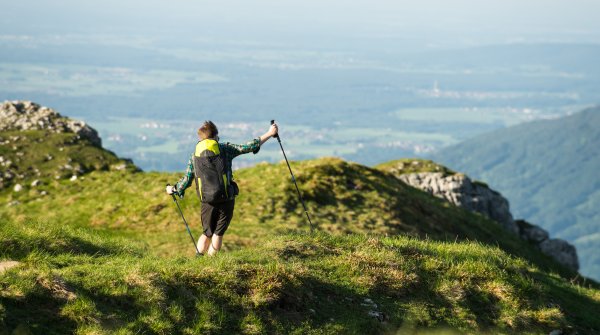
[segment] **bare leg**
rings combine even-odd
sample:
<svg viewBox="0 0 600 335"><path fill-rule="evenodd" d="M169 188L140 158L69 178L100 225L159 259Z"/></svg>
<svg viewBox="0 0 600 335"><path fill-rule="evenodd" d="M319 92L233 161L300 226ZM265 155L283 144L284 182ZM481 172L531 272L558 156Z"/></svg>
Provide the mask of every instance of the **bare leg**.
<svg viewBox="0 0 600 335"><path fill-rule="evenodd" d="M223 236L213 235L210 245L210 246L208 250L208 254L211 256L215 255L221 248L222 244Z"/></svg>
<svg viewBox="0 0 600 335"><path fill-rule="evenodd" d="M210 242L211 240L206 235L202 234L198 241L197 246L198 249L200 253L205 254L206 252L209 248Z"/></svg>

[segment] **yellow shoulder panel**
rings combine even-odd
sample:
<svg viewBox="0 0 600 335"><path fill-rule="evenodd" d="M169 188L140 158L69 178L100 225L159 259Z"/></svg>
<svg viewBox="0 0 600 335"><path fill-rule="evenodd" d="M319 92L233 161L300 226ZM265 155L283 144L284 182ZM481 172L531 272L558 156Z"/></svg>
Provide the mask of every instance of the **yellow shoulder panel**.
<svg viewBox="0 0 600 335"><path fill-rule="evenodd" d="M215 155L219 155L220 153L218 142L214 140L210 139L200 141L196 146L195 155L196 156L200 157L202 152L206 151L207 150L212 151Z"/></svg>

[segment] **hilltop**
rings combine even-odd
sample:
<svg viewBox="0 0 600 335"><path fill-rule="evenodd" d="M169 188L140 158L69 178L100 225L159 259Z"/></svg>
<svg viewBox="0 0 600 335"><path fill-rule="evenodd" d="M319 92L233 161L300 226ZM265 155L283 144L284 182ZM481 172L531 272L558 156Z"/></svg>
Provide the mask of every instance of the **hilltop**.
<svg viewBox="0 0 600 335"><path fill-rule="evenodd" d="M0 107L0 189L11 187L21 190L25 181L38 185L42 180L71 178L75 179L88 172L98 170L138 170L131 161L118 158L115 154L102 148L101 141L96 131L83 122L70 119L62 116L52 109L27 101L23 102L19 101L11 102L6 101Z"/></svg>
<svg viewBox="0 0 600 335"><path fill-rule="evenodd" d="M77 177L36 174L21 177L19 191L13 186L0 189L0 321L0 332L65 333L248 333L353 333L418 332L423 328L472 333L546 333L559 329L565 334L600 332L600 325L595 317L600 313L600 290L596 283L587 281L488 217L468 211L406 184L392 172L331 158L291 163L318 231L310 235L285 164L263 164L234 172L242 193L237 199L234 219L226 237L224 251L215 258L193 258L193 248L170 197L164 193L164 184L178 180L179 174L138 171L135 166L81 137L72 147L59 145L67 137L77 136L72 132L59 133L44 130L9 130L18 134L22 149L74 160L88 149L95 153L79 161L95 168L82 171ZM199 234L199 204L192 188L180 203L195 235ZM433 164L410 165L410 172L425 172ZM21 151L7 149L5 156ZM19 164L27 171L27 159Z"/></svg>
<svg viewBox="0 0 600 335"><path fill-rule="evenodd" d="M511 199L513 212L518 216L537 223L554 235L572 242L577 247L581 261L581 273L600 279L600 257L597 251L600 246L600 198L599 194L600 179L598 173L600 169L600 107L585 110L567 117L554 120L537 121L507 128L474 138L452 147L446 148L432 158L436 160L488 183Z"/></svg>
<svg viewBox="0 0 600 335"><path fill-rule="evenodd" d="M452 205L405 184L393 175L382 171L332 158L291 163L309 210L318 230L334 234L371 234L386 236L402 234L416 237L445 241L475 240L493 246L497 246L514 255L526 258L544 269L558 272L569 279L576 274L554 262L534 247L492 220ZM164 184L174 182L181 176L167 173L132 173L128 171L94 171L75 180L49 180L36 187L27 186L20 193L9 190L0 195L9 204L19 204L4 208L3 212L17 222L43 219L81 227L91 227L111 234L123 234L146 241L155 255L194 254L187 235L182 234L182 224L170 197L164 195ZM274 164L263 164L233 173L242 191L236 202L236 211L226 246L227 251L260 244L260 239L270 235L309 229L284 163ZM189 189L180 205L196 232L200 231L199 204L193 189ZM65 204L69 205L69 211L59 210Z"/></svg>

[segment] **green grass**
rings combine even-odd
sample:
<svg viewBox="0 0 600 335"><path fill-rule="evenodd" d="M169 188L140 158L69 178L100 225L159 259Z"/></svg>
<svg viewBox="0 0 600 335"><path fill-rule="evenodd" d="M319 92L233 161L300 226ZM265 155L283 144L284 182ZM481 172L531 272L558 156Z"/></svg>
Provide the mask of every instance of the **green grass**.
<svg viewBox="0 0 600 335"><path fill-rule="evenodd" d="M0 275L0 328L6 331L18 328L41 334L99 334L110 333L189 334L244 333L343 334L408 333L422 329L452 331L466 333L542 334L558 328L572 332L593 333L600 329L596 316L600 313L600 294L598 290L572 284L557 275L544 272L522 259L515 258L498 249L475 242L435 242L402 236L384 237L361 235L334 236L326 233L293 233L271 236L262 240L262 245L221 254L214 258L158 257L131 240L104 236L91 229L62 226L53 221L20 223L6 222L0 229L0 258L18 260L20 264Z"/></svg>
<svg viewBox="0 0 600 335"><path fill-rule="evenodd" d="M11 166L1 167L4 173L9 172L15 177L11 179L4 178L0 183L0 188L11 186L18 183L30 182L36 179L47 180L69 178L73 175L77 175L96 170L102 170L106 171L117 169L124 164L127 170L132 171L137 169L132 163L120 159L112 152L91 145L87 139L81 139L74 133L53 133L41 131L29 131L25 132L17 131L0 132L0 156L6 161L12 161Z"/></svg>
<svg viewBox="0 0 600 335"><path fill-rule="evenodd" d="M334 234L367 233L385 236L401 234L444 241L475 240L501 248L512 254L529 259L543 269L556 271L566 277L574 277L574 273L564 269L537 250L501 228L498 224L479 215L468 212L406 185L389 173L333 158L291 163L304 198L317 230ZM92 227L110 234L124 235L144 241L157 256L167 256L193 252L178 212L170 197L164 193L164 186L168 183L174 184L180 176L166 173L132 173L128 171L94 171L73 182L66 180L48 180L38 187L26 186L22 192L7 190L0 194L0 199L16 205L4 207L0 211L16 222L26 222L30 220L53 220L70 226ZM234 175L241 189L232 223L226 239L225 250L234 250L258 244L266 236L300 229L308 231L309 227L291 181L285 163L273 164L264 163L251 168L239 170ZM197 238L201 231L199 213L199 203L192 186L180 204Z"/></svg>
<svg viewBox="0 0 600 335"><path fill-rule="evenodd" d="M311 236L285 163L260 165L234 173L241 190L233 221L225 239L224 251L215 258L193 258L194 251L172 199L164 193L164 184L177 182L178 174L137 172L133 166L125 170L93 169L74 181L42 175L42 184L35 187L24 181L21 193L5 187L0 193L0 261L20 261L19 265L0 274L0 334L15 331L38 334L67 333L94 334L113 333L186 334L241 333L252 334L273 333L316 334L421 333L425 330L446 333L547 333L553 329L592 334L600 329L596 316L600 311L598 286L570 272L486 218L462 210L400 182L392 173L331 158L291 163L318 232ZM109 159L121 164L113 154L78 143L83 147L59 151L94 165ZM180 203L196 237L200 234L199 203L192 187ZM42 141L29 141L28 150L38 151L52 141L66 141L68 135L57 135ZM422 162L421 168L436 169L433 162ZM95 150L96 156L83 156L87 150Z"/></svg>
<svg viewBox="0 0 600 335"><path fill-rule="evenodd" d="M377 165L375 168L391 173L397 176L399 175L413 173L423 173L427 172L432 173L440 173L444 176L453 175L457 173L444 166L429 160L414 158L405 158L403 159L395 160Z"/></svg>

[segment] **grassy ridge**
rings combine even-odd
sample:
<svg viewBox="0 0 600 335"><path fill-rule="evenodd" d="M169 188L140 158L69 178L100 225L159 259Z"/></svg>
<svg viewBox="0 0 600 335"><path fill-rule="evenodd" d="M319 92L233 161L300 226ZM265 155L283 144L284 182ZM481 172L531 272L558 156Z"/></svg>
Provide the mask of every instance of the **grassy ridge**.
<svg viewBox="0 0 600 335"><path fill-rule="evenodd" d="M40 334L68 333L93 334L113 333L120 334L138 333L161 334L227 333L362 334L389 332L415 333L422 328L439 328L448 332L541 334L560 328L569 333L593 333L599 330L600 291L574 285L558 276L541 271L524 260L514 258L499 249L474 242L435 242L400 236L379 238L362 235L335 236L323 233L311 235L294 233L265 238L263 245L222 254L215 258L157 257L129 240L104 236L88 229L32 222L16 224L5 221L0 230L0 259L20 260L20 264L0 275L0 328L5 332L14 329Z"/></svg>
<svg viewBox="0 0 600 335"><path fill-rule="evenodd" d="M391 173L331 158L291 163L318 232L307 236L308 228L285 164L263 164L234 173L240 187L234 219L225 239L225 252L214 258L193 258L193 248L170 197L163 192L165 184L177 181L179 174L134 172L136 168L103 151L125 170L95 168L72 181L49 174L35 177L42 181L37 187L26 181L20 193L6 188L0 191L0 266L5 261L20 261L17 266L0 272L0 334L11 332L100 334L105 333L193 334L198 333L278 333L315 334L416 333L423 329L465 333L547 333L556 328L572 334L600 332L596 315L600 314L598 286L575 278L576 274L565 269L486 218L463 210L402 183ZM199 204L192 188L180 202L197 238L200 233ZM29 149L39 153L47 141L29 141ZM68 153L78 157L89 150L85 145ZM98 156L84 156L88 165L97 163ZM70 156L59 156L69 162Z"/></svg>
<svg viewBox="0 0 600 335"><path fill-rule="evenodd" d="M406 234L418 237L440 240L476 240L490 245L499 246L510 253L530 260L545 270L554 271L570 278L576 275L561 267L538 251L502 229L498 224L483 217L463 210L406 185L389 173L336 159L320 159L292 163L300 187L318 230L336 234L363 233L386 235ZM10 219L20 222L31 220L51 220L74 226L91 226L108 233L127 236L145 241L151 247L150 251L159 256L190 254L193 250L172 200L163 192L166 182L174 183L180 176L166 173L131 173L127 171L107 172L92 172L74 182L67 180L51 180L39 187L29 187L18 193L7 190L0 195L8 203L18 202L18 205L1 209ZM309 229L285 165L281 164L263 164L236 172L235 176L242 192L236 201L236 209L233 222L227 236L225 247L230 250L255 245L267 236L299 229ZM197 237L200 232L199 203L192 186L180 204Z"/></svg>

